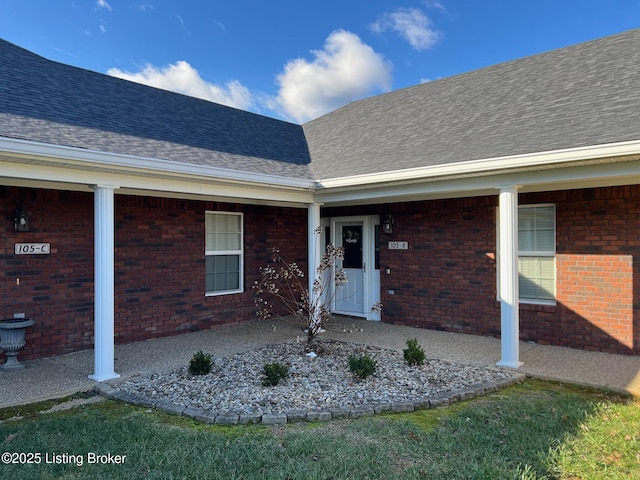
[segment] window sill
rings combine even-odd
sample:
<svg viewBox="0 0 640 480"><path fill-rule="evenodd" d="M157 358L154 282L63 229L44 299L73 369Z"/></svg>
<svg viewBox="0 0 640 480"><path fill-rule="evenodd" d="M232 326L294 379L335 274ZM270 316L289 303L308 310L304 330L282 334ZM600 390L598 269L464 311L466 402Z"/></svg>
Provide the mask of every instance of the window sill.
<svg viewBox="0 0 640 480"><path fill-rule="evenodd" d="M205 297L221 296L226 295L230 295L235 294L244 293L244 290L234 290L230 291L212 292L205 292Z"/></svg>
<svg viewBox="0 0 640 480"><path fill-rule="evenodd" d="M554 302L534 302L529 300L527 301L520 300L519 305L520 309L526 311L535 311L556 312L557 302L553 301ZM500 308L500 300L496 299L495 307Z"/></svg>

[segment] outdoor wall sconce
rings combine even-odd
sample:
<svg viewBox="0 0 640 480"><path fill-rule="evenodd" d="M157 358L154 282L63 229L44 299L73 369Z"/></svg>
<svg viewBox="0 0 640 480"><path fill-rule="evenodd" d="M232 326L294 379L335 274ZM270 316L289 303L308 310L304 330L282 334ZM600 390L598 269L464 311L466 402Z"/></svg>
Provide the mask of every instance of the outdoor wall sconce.
<svg viewBox="0 0 640 480"><path fill-rule="evenodd" d="M14 219L14 225L15 231L29 231L29 226L28 222L29 216L26 210L23 206L21 201L16 208L14 212L13 221Z"/></svg>
<svg viewBox="0 0 640 480"><path fill-rule="evenodd" d="M392 227L394 223L394 221L391 214L387 213L382 225L383 231L384 233L388 234L392 233L393 229Z"/></svg>

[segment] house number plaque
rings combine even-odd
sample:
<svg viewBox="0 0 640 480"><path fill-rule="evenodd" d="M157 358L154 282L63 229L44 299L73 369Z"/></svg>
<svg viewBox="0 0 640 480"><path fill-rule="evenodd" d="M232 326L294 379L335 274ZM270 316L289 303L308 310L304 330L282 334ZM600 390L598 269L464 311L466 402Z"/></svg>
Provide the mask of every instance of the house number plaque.
<svg viewBox="0 0 640 480"><path fill-rule="evenodd" d="M50 243L16 243L15 246L15 255L34 254L50 254Z"/></svg>
<svg viewBox="0 0 640 480"><path fill-rule="evenodd" d="M407 250L408 248L408 242L404 241L389 241L388 244L388 249L391 250Z"/></svg>

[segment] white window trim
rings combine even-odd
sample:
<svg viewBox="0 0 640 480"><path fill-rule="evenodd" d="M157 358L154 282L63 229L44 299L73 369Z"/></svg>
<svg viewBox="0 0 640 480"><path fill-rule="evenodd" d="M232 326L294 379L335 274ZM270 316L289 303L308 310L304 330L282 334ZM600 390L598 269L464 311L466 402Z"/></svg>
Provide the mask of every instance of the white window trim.
<svg viewBox="0 0 640 480"><path fill-rule="evenodd" d="M213 211L207 210L205 213L205 219L207 214L240 216L240 250L216 250L206 251L206 239L205 242L205 257L210 256L235 255L239 255L239 288L237 289L220 291L205 291L205 296L217 296L241 293L244 293L244 214L241 212ZM206 235L206 219L205 221L205 237Z"/></svg>
<svg viewBox="0 0 640 480"><path fill-rule="evenodd" d="M523 257L554 257L554 300L547 300L523 298L519 295L518 303L525 304L536 305L553 306L557 305L557 283L556 250L550 251L521 251L518 247L518 258ZM499 291L500 293L500 222L496 220L496 243L497 247L496 252L496 300L500 301ZM530 204L518 205L518 214L520 209L536 207L548 207L550 206L554 208L554 245L556 245L556 231L557 225L556 204L552 203L543 203L541 204ZM496 207L496 219L499 219L499 207Z"/></svg>

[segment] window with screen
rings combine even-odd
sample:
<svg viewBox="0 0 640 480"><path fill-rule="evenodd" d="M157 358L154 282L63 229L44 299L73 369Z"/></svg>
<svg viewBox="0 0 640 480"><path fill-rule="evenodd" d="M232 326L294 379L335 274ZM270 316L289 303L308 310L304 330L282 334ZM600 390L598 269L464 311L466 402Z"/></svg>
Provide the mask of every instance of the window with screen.
<svg viewBox="0 0 640 480"><path fill-rule="evenodd" d="M205 258L206 268L205 289L207 295L214 295L243 292L242 274L243 270L243 214L236 213L206 212L205 221Z"/></svg>
<svg viewBox="0 0 640 480"><path fill-rule="evenodd" d="M540 302L555 302L555 205L537 205L535 206L520 206L518 213L518 252L519 292L521 301Z"/></svg>

